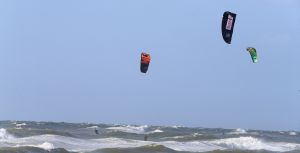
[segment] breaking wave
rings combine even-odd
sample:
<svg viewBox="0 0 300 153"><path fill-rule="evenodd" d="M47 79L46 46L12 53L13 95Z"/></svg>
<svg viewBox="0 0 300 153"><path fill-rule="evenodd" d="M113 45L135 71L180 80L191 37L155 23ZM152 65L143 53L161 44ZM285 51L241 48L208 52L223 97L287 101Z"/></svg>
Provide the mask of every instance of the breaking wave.
<svg viewBox="0 0 300 153"><path fill-rule="evenodd" d="M284 152L296 150L300 150L300 144L291 143L277 142L267 142L257 138L249 137L241 137L237 138L230 138L217 140L210 142L213 144L229 149L251 150L265 150L277 152Z"/></svg>
<svg viewBox="0 0 300 153"><path fill-rule="evenodd" d="M85 128L89 129L98 129L100 127L96 126L92 126L88 127Z"/></svg>
<svg viewBox="0 0 300 153"><path fill-rule="evenodd" d="M0 128L0 141L1 141L14 138L14 136L8 133L6 129L2 128Z"/></svg>
<svg viewBox="0 0 300 153"><path fill-rule="evenodd" d="M289 132L289 135L294 136L298 134L295 132Z"/></svg>
<svg viewBox="0 0 300 153"><path fill-rule="evenodd" d="M169 139L187 139L194 138L204 135L200 133L194 133L190 135L175 136L169 137L165 137L161 138L162 140Z"/></svg>
<svg viewBox="0 0 300 153"><path fill-rule="evenodd" d="M115 131L119 131L129 133L144 134L145 134L145 129L149 127L146 125L141 126L137 126L125 125L127 126L123 126L111 127L105 129L107 129Z"/></svg>
<svg viewBox="0 0 300 153"><path fill-rule="evenodd" d="M163 132L162 130L158 129L156 129L152 131L147 131L148 125L139 126L135 126L127 125L126 126L122 125L123 126L109 127L105 129L116 131L119 131L129 133L142 134L146 134L159 133Z"/></svg>
<svg viewBox="0 0 300 153"><path fill-rule="evenodd" d="M243 134L247 134L247 131L244 129L238 128L236 129L232 132L227 133L229 134L236 135Z"/></svg>

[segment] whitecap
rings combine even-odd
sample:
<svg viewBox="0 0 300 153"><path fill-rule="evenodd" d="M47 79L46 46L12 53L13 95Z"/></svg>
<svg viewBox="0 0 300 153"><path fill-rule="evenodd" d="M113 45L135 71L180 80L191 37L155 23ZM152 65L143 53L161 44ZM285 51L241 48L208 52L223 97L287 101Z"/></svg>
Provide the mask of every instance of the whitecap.
<svg viewBox="0 0 300 153"><path fill-rule="evenodd" d="M167 137L159 138L162 139L181 139L188 138L192 138L203 135L204 134L198 133L194 133L191 135L185 135L179 136Z"/></svg>
<svg viewBox="0 0 300 153"><path fill-rule="evenodd" d="M294 136L298 134L295 132L289 132L289 135Z"/></svg>
<svg viewBox="0 0 300 153"><path fill-rule="evenodd" d="M32 146L35 147L41 148L45 150L51 150L55 148L54 145L48 142L45 142L36 146Z"/></svg>
<svg viewBox="0 0 300 153"><path fill-rule="evenodd" d="M156 130L148 132L147 131L148 134L155 133L161 133L165 131L158 129L156 129Z"/></svg>
<svg viewBox="0 0 300 153"><path fill-rule="evenodd" d="M115 131L119 131L129 133L144 134L146 134L145 129L149 127L146 125L140 126L136 126L126 125L128 126L124 126L110 127L105 129L107 129Z"/></svg>
<svg viewBox="0 0 300 153"><path fill-rule="evenodd" d="M96 126L92 126L88 127L85 128L89 129L98 129L100 127Z"/></svg>
<svg viewBox="0 0 300 153"><path fill-rule="evenodd" d="M234 135L243 134L247 134L247 131L244 129L238 128L236 129L232 132L226 133L229 134Z"/></svg>
<svg viewBox="0 0 300 153"><path fill-rule="evenodd" d="M192 136L195 137L203 135L204 134L198 133L193 133Z"/></svg>
<svg viewBox="0 0 300 153"><path fill-rule="evenodd" d="M14 136L8 133L6 129L2 128L0 128L0 141L14 138Z"/></svg>
<svg viewBox="0 0 300 153"><path fill-rule="evenodd" d="M172 128L176 128L174 129L182 128L184 126L174 125L172 126L170 127Z"/></svg>
<svg viewBox="0 0 300 153"><path fill-rule="evenodd" d="M25 126L28 124L24 123L19 123L21 124L14 124L18 127Z"/></svg>
<svg viewBox="0 0 300 153"><path fill-rule="evenodd" d="M299 150L300 148L300 144L289 143L279 142L267 142L257 138L251 137L241 137L237 138L231 138L223 139L212 141L210 142L213 144L230 149L250 150L265 150L277 152L284 152L288 151Z"/></svg>
<svg viewBox="0 0 300 153"><path fill-rule="evenodd" d="M181 139L186 137L186 135L184 136L179 136L167 137L159 138L162 139Z"/></svg>

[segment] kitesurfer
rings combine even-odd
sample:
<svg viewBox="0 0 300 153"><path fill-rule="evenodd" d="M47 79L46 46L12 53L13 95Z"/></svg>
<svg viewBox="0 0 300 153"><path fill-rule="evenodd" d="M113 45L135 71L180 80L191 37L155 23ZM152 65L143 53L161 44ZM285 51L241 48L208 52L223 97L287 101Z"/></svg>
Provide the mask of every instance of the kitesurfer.
<svg viewBox="0 0 300 153"><path fill-rule="evenodd" d="M144 135L144 141L147 141L148 137L148 135Z"/></svg>
<svg viewBox="0 0 300 153"><path fill-rule="evenodd" d="M99 134L98 129L95 128L94 130L95 134Z"/></svg>

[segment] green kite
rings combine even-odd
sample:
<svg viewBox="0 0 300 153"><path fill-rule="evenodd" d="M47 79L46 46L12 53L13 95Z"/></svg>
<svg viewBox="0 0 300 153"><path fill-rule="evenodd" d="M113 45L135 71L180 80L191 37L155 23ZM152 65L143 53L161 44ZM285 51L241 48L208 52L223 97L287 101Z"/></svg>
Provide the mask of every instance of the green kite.
<svg viewBox="0 0 300 153"><path fill-rule="evenodd" d="M248 50L250 54L252 59L253 63L257 63L258 59L257 61L257 54L256 49L252 47L248 47L247 50L247 52Z"/></svg>

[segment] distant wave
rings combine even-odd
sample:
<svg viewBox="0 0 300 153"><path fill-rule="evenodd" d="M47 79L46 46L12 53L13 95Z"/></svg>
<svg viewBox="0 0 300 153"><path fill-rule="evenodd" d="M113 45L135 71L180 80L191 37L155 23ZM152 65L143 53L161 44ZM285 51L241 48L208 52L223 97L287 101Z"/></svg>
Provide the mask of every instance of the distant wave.
<svg viewBox="0 0 300 153"><path fill-rule="evenodd" d="M294 136L298 134L295 132L289 132L289 135Z"/></svg>
<svg viewBox="0 0 300 153"><path fill-rule="evenodd" d="M143 134L159 133L163 132L162 130L158 129L151 131L147 131L145 130L149 127L147 125L137 126L125 125L127 126L122 125L124 126L109 127L105 129L116 131L119 131L128 133Z"/></svg>
<svg viewBox="0 0 300 153"><path fill-rule="evenodd" d="M236 135L243 134L247 134L247 131L244 129L238 128L233 131L226 134L229 134Z"/></svg>
<svg viewBox="0 0 300 153"><path fill-rule="evenodd" d="M89 129L98 129L100 127L96 126L92 126L88 127L85 128Z"/></svg>
<svg viewBox="0 0 300 153"><path fill-rule="evenodd" d="M127 125L125 126L120 126L105 128L107 129L117 131L125 132L130 133L143 134L145 133L145 129L149 127L147 125L139 126L135 126Z"/></svg>
<svg viewBox="0 0 300 153"><path fill-rule="evenodd" d="M149 132L148 131L149 134L154 133L161 133L165 131L158 129L157 129Z"/></svg>
<svg viewBox="0 0 300 153"><path fill-rule="evenodd" d="M25 126L28 124L24 123L19 123L21 124L14 124L18 127Z"/></svg>
<svg viewBox="0 0 300 153"><path fill-rule="evenodd" d="M183 126L178 125L175 125L171 126L171 127L176 129L185 127Z"/></svg>
<svg viewBox="0 0 300 153"><path fill-rule="evenodd" d="M161 138L162 140L169 139L183 139L188 138L186 139L192 138L199 137L197 136L202 136L203 134L198 133L194 133L190 135L175 136L169 137L165 137Z"/></svg>
<svg viewBox="0 0 300 153"><path fill-rule="evenodd" d="M16 121L11 124L14 124L16 127L13 129L23 129L22 126L26 126L28 124L24 123L17 123Z"/></svg>

